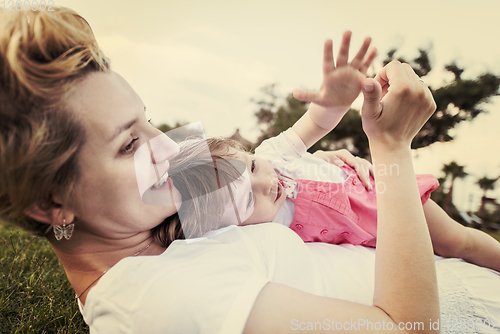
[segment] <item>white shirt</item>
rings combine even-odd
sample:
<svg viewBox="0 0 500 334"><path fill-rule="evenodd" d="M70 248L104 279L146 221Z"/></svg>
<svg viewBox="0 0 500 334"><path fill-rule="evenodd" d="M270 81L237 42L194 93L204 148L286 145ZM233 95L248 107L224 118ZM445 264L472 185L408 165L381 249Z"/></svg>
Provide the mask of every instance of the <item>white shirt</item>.
<svg viewBox="0 0 500 334"><path fill-rule="evenodd" d="M353 293L325 280L325 273L312 252L293 231L278 224L269 223L242 227L230 226L224 232L210 238L199 238L196 242L176 241L161 255L131 257L123 259L105 274L89 293L82 313L93 334L100 333L238 333L242 331L255 300L263 286L269 282L282 283L307 292L319 295L354 297ZM355 291L365 291L364 302L371 303L373 285L369 283L363 288L358 286ZM364 272L363 277L373 270L373 265L362 266ZM371 254L371 250L363 249L364 253Z"/></svg>
<svg viewBox="0 0 500 334"><path fill-rule="evenodd" d="M281 283L306 292L323 296L339 298L370 305L373 299L375 251L361 246L314 243L305 244L291 229L272 223L240 227L230 226L211 238L199 238L196 242L176 241L160 256L142 256L125 258L111 268L89 292L82 314L90 328L91 334L140 333L241 333L255 301L262 288L269 282ZM438 260L438 277L443 321L460 316L466 321L474 317L500 319L500 277L490 271L454 259L442 260ZM464 266L460 276L454 274ZM446 286L447 281L453 284Z"/></svg>

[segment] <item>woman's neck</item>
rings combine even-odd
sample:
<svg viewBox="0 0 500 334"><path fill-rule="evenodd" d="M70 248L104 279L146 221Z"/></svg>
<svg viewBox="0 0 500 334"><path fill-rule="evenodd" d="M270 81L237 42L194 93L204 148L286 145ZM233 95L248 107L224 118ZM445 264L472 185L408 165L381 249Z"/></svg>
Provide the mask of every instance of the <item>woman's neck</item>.
<svg viewBox="0 0 500 334"><path fill-rule="evenodd" d="M103 275L108 270L124 258L134 256L147 256L158 255L164 252L166 248L154 243L150 234L146 234L139 236L134 236L125 240L97 240L90 238L79 237L75 234L70 240L64 240L57 241L54 237L49 237L49 241L58 257L63 265L68 279L75 291L81 302L85 303L87 294ZM87 240L82 243L82 239Z"/></svg>

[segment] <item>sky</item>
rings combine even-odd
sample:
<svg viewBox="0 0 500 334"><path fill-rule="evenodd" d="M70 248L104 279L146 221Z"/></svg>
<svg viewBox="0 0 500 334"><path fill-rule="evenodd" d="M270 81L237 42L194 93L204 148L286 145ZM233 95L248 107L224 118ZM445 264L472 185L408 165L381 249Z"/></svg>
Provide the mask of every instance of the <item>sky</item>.
<svg viewBox="0 0 500 334"><path fill-rule="evenodd" d="M260 97L260 88L276 82L280 95L285 96L297 88L317 89L322 81L321 65L323 44L326 39L333 39L335 55L343 32L350 29L353 33L352 50L357 50L365 37L370 36L379 52L371 73L380 70L382 61L389 49L398 48L396 55L411 59L418 55L418 48L429 49L434 70L424 79L429 86L438 87L451 81L454 76L443 70L444 65L454 61L465 70L462 77L468 79L489 71L500 76L499 20L500 0L432 0L411 1L269 0L265 1L191 0L138 1L120 0L54 0L55 4L72 8L88 20L105 54L111 59L112 68L126 79L144 100L154 124L201 121L208 136L230 136L238 128L244 137L253 141L261 134L254 115L257 106L250 99ZM455 128L456 139L449 143L438 143L414 152L416 173L430 173L439 178L443 164L453 161L465 166L470 176L455 183L454 203L462 210L476 210L483 192L474 184L481 176L496 177L500 175L500 97L496 97L483 107L489 112ZM491 197L500 198L500 182L496 191L487 194ZM353 105L359 109L362 102L361 97Z"/></svg>

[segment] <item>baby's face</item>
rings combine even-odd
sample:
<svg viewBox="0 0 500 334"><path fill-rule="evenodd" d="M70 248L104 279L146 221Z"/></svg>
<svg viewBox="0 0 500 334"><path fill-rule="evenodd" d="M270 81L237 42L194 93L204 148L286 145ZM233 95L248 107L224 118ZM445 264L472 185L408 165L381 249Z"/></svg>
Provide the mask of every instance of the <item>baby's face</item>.
<svg viewBox="0 0 500 334"><path fill-rule="evenodd" d="M248 200L247 207L254 206L253 213L240 225L245 225L271 222L275 217L279 209L286 200L286 195L282 185L278 182L278 178L274 169L270 163L264 159L255 156L250 154L234 150L230 152L235 154L235 158L242 161L246 164L251 184L252 192L248 194Z"/></svg>

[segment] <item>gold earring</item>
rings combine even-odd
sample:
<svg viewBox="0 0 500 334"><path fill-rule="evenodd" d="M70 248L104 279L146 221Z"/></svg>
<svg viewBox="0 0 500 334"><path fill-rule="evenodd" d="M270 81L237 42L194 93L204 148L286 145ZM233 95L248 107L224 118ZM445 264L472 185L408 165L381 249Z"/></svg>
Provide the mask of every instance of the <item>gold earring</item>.
<svg viewBox="0 0 500 334"><path fill-rule="evenodd" d="M69 240L72 236L74 229L74 223L72 223L68 225L66 225L66 221L63 217L63 224L62 226L58 225L53 225L54 234L57 241L61 240L63 237L67 240Z"/></svg>

